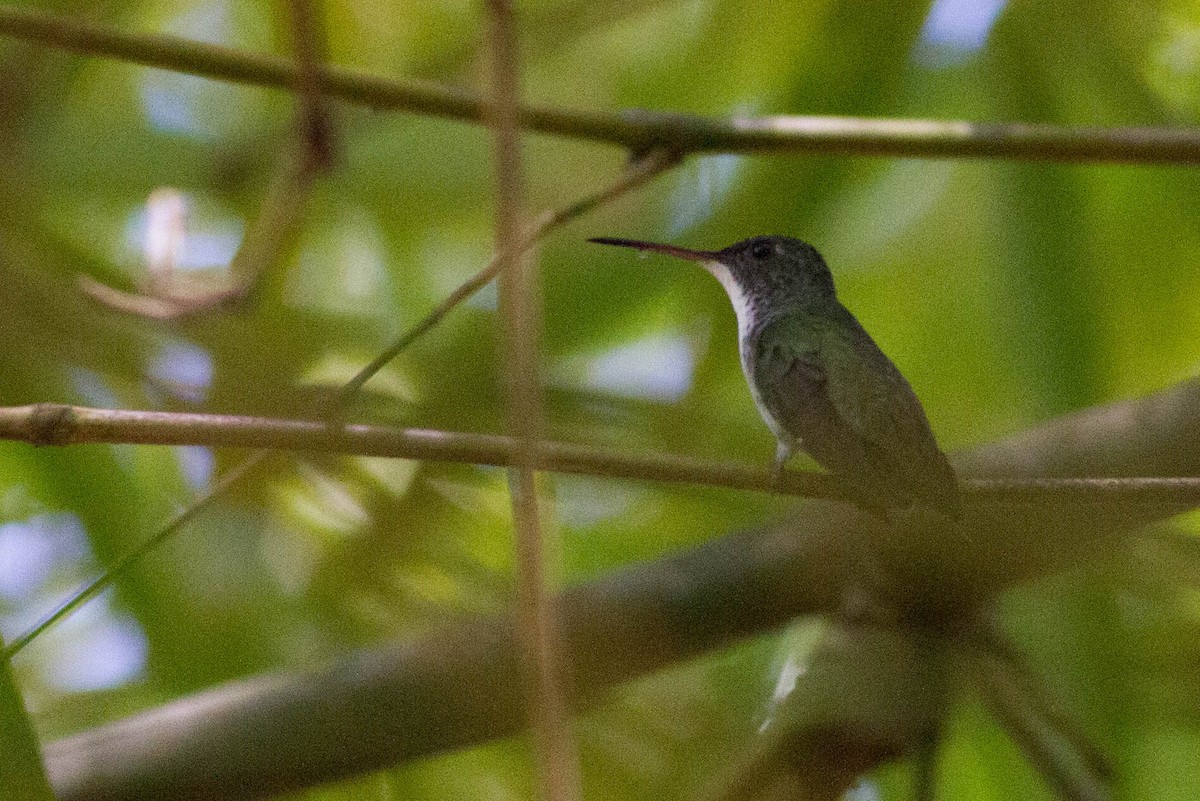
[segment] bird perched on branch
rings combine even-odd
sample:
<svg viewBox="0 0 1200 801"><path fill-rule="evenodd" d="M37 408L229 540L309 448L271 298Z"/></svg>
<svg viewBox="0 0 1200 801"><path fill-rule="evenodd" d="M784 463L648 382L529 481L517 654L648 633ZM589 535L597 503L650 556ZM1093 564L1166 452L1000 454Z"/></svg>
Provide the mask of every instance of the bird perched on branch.
<svg viewBox="0 0 1200 801"><path fill-rule="evenodd" d="M961 509L955 474L934 438L922 406L905 378L837 297L830 269L816 249L803 241L785 236L761 236L744 240L718 251L699 251L663 244L601 237L589 241L669 255L699 263L722 283L737 315L741 364L760 414L776 436L775 476L781 479L784 463L796 449L804 449L820 466L858 486L868 503L886 508L930 507L955 520Z"/></svg>

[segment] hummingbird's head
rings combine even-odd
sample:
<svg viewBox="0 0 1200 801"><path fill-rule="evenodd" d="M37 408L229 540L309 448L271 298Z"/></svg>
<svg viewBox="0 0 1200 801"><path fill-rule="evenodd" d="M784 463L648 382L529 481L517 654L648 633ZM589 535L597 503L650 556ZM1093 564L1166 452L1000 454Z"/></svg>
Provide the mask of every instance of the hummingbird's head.
<svg viewBox="0 0 1200 801"><path fill-rule="evenodd" d="M834 296L834 286L831 273L822 256L812 245L792 237L773 235L745 239L713 254L717 258L704 264L725 286L727 281L720 273L727 270L730 278L748 295L778 298L825 298Z"/></svg>
<svg viewBox="0 0 1200 801"><path fill-rule="evenodd" d="M621 246L673 256L699 263L719 280L730 298L738 318L740 331L749 331L765 309L785 309L803 303L828 301L836 297L832 276L823 258L812 245L791 237L772 235L745 239L718 251L700 251L669 245L623 239L597 238L589 240L597 243Z"/></svg>

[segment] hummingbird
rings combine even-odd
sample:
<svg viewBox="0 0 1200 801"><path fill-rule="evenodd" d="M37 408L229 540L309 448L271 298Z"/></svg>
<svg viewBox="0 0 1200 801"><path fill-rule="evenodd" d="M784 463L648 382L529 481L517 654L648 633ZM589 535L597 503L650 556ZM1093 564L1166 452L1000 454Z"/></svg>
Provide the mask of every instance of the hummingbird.
<svg viewBox="0 0 1200 801"><path fill-rule="evenodd" d="M594 238L589 241L663 254L699 263L721 283L732 304L737 318L740 361L756 406L777 440L773 474L780 481L785 463L796 449L805 450L822 468L851 482L874 507L907 508L917 505L932 508L953 520L960 516L961 508L955 474L936 441L922 407L910 384L836 295L832 274L823 257L811 244L786 236L757 236L716 251L693 250L672 245L613 238Z"/></svg>

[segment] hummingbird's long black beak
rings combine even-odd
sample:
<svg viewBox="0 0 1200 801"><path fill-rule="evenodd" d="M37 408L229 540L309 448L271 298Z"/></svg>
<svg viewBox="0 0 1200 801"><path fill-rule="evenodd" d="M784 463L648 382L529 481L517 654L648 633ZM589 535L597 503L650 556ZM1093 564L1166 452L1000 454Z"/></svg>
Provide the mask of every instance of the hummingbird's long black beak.
<svg viewBox="0 0 1200 801"><path fill-rule="evenodd" d="M633 248L646 252L654 252L696 262L709 262L718 260L718 253L711 251L694 250L671 245L632 240L616 238L592 238L587 240L594 243Z"/></svg>

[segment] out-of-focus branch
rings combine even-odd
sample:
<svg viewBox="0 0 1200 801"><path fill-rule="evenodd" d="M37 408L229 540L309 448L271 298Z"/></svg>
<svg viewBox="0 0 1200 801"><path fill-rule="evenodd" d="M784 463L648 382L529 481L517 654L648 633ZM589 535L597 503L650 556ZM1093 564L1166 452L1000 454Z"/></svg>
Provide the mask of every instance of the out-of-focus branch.
<svg viewBox="0 0 1200 801"><path fill-rule="evenodd" d="M1115 772L1111 761L1092 740L1079 721L1067 711L1061 699L1055 698L1024 656L993 622L971 632L964 655L976 673L976 679L989 686L980 686L983 694L998 693L1017 699L1017 703L1031 719L1036 719L1055 733L1080 762L1083 771L1091 775L1095 785L1111 785ZM995 679L987 678L994 673Z"/></svg>
<svg viewBox="0 0 1200 801"><path fill-rule="evenodd" d="M234 800L264 797L517 732L525 725L515 634L510 618L469 619L404 643L350 657L326 669L304 674L261 677L217 688L118 723L51 744L46 749L50 776L61 801L194 801L216 797ZM834 605L840 576L828 566L837 545L825 552L806 538L760 533L731 536L655 563L638 566L567 591L559 601L559 625L570 660L570 695L574 705L597 702L613 685L748 634L778 625L793 615ZM796 564L825 562L819 581L807 583Z"/></svg>
<svg viewBox="0 0 1200 801"><path fill-rule="evenodd" d="M1082 410L1027 429L987 448L955 455L955 467L961 473L978 477L1013 478L1103 475L1112 476L1139 476L1196 475L1197 444L1200 440L1200 380L1193 379L1140 399Z"/></svg>
<svg viewBox="0 0 1200 801"><path fill-rule="evenodd" d="M327 70L325 63L327 46L324 22L321 15L320 0L288 0L289 21L296 58L296 89L300 96L301 133L310 159L319 169L328 169L334 164L335 132L325 97Z"/></svg>
<svg viewBox="0 0 1200 801"><path fill-rule="evenodd" d="M523 723L512 626L506 618L466 620L401 644L350 658L322 671L259 678L230 684L50 745L46 750L50 775L62 801L146 801L213 797L250 800L515 733ZM582 706L599 699L616 684L778 626L800 614L838 608L846 588L861 577L860 554L880 543L876 520L842 505L812 502L774 528L733 534L568 590L558 606L570 666L572 701ZM902 612L959 614L1013 584L1088 558L1102 542L1125 528L1163 518L1164 510L1149 506L1125 509L1121 516L1057 503L1016 506L983 503L966 511L964 536L949 542L918 538L877 551L890 573L889 603ZM1175 403L1197 391L1187 384L1151 397L1092 410L1061 421L1066 429L1088 424L1094 436L1058 463L1058 471L1069 475L1109 460L1113 442L1119 453L1141 452L1143 445L1200 427L1200 407ZM1020 473L1021 457L1004 441L967 456L989 464L993 474ZM1181 449L1164 456L1161 464L1141 460L1138 471L1200 473L1200 448L1193 448L1188 460ZM843 756L862 770L886 755L857 751ZM1145 416L1142 410L1175 408L1173 416ZM1052 421L1040 429L1045 438L1060 436Z"/></svg>
<svg viewBox="0 0 1200 801"><path fill-rule="evenodd" d="M556 136L614 144L640 153L658 146L680 153L760 152L850 154L940 158L963 157L1082 162L1193 164L1200 162L1200 133L1193 129L1140 127L1120 128L1070 127L1036 124L803 116L709 118L686 114L646 111L606 112L527 106L521 107L521 127ZM0 33L79 53L110 58L227 81L290 90L296 86L297 67L286 59L200 43L165 35L124 33L33 9L0 5ZM430 83L392 80L330 66L324 91L344 100L377 109L398 110L477 123L487 121L486 104L466 91Z"/></svg>
<svg viewBox="0 0 1200 801"><path fill-rule="evenodd" d="M99 302L120 311L152 319L177 320L212 312L240 302L252 292L264 274L277 264L294 239L302 223L319 167L306 147L282 153L260 206L228 268L228 278L218 286L181 288L175 281L161 278L149 283L142 293L129 293L96 281L88 276L79 276L80 289Z"/></svg>
<svg viewBox="0 0 1200 801"><path fill-rule="evenodd" d="M1031 696L1021 677L1000 659L981 651L968 656L963 660L970 668L969 672L989 709L1059 797L1071 801L1110 801L1115 797L1111 774L1098 770L1090 743L1083 749L1045 713L1046 708L1042 700Z"/></svg>
<svg viewBox="0 0 1200 801"><path fill-rule="evenodd" d="M496 210L495 237L508 409L508 427L514 446L509 482L515 534L517 603L515 616L525 711L531 732L539 797L545 801L573 801L580 798L579 756L562 688L561 649L555 611L556 600L547 584L547 532L555 529L541 509L545 494L539 491L535 473L539 460L543 407L538 355L541 328L536 264L523 246L523 181L519 121L520 74L516 15L512 0L488 0L492 117Z"/></svg>

